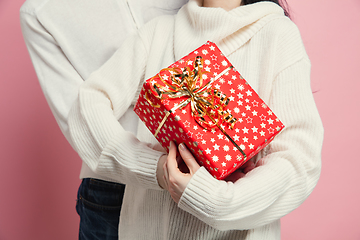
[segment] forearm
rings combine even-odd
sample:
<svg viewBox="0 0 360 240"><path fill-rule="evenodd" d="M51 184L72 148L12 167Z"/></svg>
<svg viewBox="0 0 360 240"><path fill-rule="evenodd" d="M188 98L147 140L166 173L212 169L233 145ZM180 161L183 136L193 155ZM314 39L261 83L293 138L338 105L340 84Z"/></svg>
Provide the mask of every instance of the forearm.
<svg viewBox="0 0 360 240"><path fill-rule="evenodd" d="M118 121L121 116L130 108L133 101L139 93L141 83L144 78L146 55L146 50L139 36L135 36L127 40L101 68L93 73L82 85L79 90L79 96L69 115L69 122L71 135L77 151L85 163L95 172L119 182L126 183L137 184L145 188L152 188L159 189L156 177L157 162L159 158L163 153L152 149L149 145L138 140L132 133L125 131Z"/></svg>

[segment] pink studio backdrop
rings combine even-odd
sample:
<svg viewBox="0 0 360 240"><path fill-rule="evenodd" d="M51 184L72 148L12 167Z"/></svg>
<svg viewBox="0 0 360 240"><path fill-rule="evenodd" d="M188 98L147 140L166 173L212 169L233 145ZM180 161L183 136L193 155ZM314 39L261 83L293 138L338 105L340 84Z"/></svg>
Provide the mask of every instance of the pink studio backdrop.
<svg viewBox="0 0 360 240"><path fill-rule="evenodd" d="M0 240L51 240L77 239L78 223L79 219L75 211L75 202L77 189L80 182L78 178L81 162L77 155L68 144L59 129L52 115L41 91L21 33L19 21L19 9L25 0L1 0L0 5L0 114L0 151L1 155L0 180ZM321 178L313 193L299 208L282 219L282 239L289 240L360 240L360 234L360 180L358 155L352 152L359 149L360 117L359 77L360 59L360 0L354 0L288 0L294 20L299 27L308 53L312 62L312 84L314 95L325 129L325 138L323 152L323 165Z"/></svg>

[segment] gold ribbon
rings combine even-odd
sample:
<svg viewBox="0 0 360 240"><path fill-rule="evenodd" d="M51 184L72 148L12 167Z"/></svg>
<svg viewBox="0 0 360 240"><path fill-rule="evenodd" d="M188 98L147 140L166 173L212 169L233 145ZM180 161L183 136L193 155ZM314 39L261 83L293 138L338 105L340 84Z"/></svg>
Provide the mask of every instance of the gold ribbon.
<svg viewBox="0 0 360 240"><path fill-rule="evenodd" d="M158 100L186 98L185 99L168 111L158 127L154 135L156 137L170 114L180 108L181 109L190 103L191 105L191 113L197 123L202 127L208 129L213 129L214 125L222 131L222 132L243 155L245 162L246 158L246 155L243 151L226 132L221 125L223 122L227 122L232 130L237 120L225 109L229 102L227 96L212 86L213 83L219 78L233 68L233 65L227 68L204 84L203 74L211 72L204 71L203 66L203 60L201 56L197 56L193 64L193 71L188 67L181 69L180 67L162 69L159 73L149 80L151 90L145 91L145 99L154 107L159 108L160 105L152 103L148 95L148 92L155 96ZM164 72L171 72L170 81L161 75ZM187 67L191 60L186 61L186 65ZM159 78L161 82L154 80L155 78ZM206 121L208 117L210 121Z"/></svg>

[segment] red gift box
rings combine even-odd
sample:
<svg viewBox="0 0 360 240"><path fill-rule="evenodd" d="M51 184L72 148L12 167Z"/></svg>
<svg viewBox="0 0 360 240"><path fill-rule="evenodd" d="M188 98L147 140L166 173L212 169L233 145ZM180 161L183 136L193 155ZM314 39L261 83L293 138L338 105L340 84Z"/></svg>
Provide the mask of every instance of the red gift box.
<svg viewBox="0 0 360 240"><path fill-rule="evenodd" d="M171 140L177 143L183 142L192 152L199 164L203 166L217 179L224 179L251 158L272 141L275 136L285 127L282 123L220 51L214 43L208 42L167 68L163 69L155 76L145 81L134 110L163 147L167 149Z"/></svg>

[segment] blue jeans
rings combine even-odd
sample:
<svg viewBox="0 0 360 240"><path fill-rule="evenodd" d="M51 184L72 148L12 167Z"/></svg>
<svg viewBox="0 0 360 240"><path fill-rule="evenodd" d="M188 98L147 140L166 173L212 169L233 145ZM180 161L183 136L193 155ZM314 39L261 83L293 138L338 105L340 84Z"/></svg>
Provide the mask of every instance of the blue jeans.
<svg viewBox="0 0 360 240"><path fill-rule="evenodd" d="M77 212L80 217L79 240L118 240L118 231L119 219L125 187L125 185L91 178L83 179L78 191L78 197L76 207Z"/></svg>

